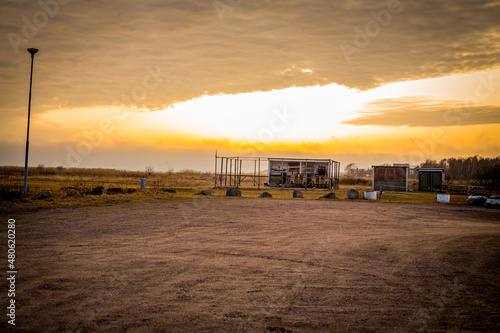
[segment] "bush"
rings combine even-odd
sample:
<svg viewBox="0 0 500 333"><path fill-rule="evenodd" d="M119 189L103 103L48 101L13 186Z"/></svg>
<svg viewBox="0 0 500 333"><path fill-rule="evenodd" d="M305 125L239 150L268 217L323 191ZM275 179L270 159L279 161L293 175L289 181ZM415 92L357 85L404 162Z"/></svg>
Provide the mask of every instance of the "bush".
<svg viewBox="0 0 500 333"><path fill-rule="evenodd" d="M480 185L493 187L495 189L500 189L500 163L497 164L485 166L479 169L476 173L474 178L477 180Z"/></svg>

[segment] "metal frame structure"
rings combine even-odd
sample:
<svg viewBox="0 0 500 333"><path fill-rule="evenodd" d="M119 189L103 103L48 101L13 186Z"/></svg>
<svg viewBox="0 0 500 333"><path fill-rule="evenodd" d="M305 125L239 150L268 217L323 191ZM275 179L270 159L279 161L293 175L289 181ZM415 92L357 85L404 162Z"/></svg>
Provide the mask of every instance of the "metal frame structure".
<svg viewBox="0 0 500 333"><path fill-rule="evenodd" d="M261 175L261 163L267 160L266 158L258 157L228 157L218 156L216 150L215 157L215 175L214 179L215 183L215 188L220 187L239 187L242 181L247 178L251 179L253 186L257 186L260 190L261 184L261 178L267 178L267 175ZM244 162L249 163L253 163L253 174L243 174L242 171Z"/></svg>
<svg viewBox="0 0 500 333"><path fill-rule="evenodd" d="M286 182L275 187L286 187L290 188L303 187L310 187L338 188L340 175L340 162L334 161L330 159L307 159L285 158L247 157L232 157L218 156L216 150L215 157L215 172L214 183L215 187L239 187L244 179L250 179L253 185L260 189L262 185L270 186L271 182L271 162L281 161L284 165L285 162L295 162L300 164L300 174L304 181L298 183L291 180L289 174ZM321 179L318 175L308 169L308 162L310 166L318 163L327 165L328 167ZM245 162L248 169L248 163L253 164L253 172L242 173L243 168ZM267 161L268 170L266 175L261 174L262 169L260 164ZM263 182L267 179L267 183Z"/></svg>
<svg viewBox="0 0 500 333"><path fill-rule="evenodd" d="M412 188L404 187L389 185L380 185L380 189L379 200L381 200L383 192L384 193L400 194L405 195L413 195L414 193L414 189ZM383 188L387 188L396 189L391 191L389 190L383 190ZM400 189L404 189L404 191L400 191L396 190L399 188ZM411 193L406 193L409 191Z"/></svg>

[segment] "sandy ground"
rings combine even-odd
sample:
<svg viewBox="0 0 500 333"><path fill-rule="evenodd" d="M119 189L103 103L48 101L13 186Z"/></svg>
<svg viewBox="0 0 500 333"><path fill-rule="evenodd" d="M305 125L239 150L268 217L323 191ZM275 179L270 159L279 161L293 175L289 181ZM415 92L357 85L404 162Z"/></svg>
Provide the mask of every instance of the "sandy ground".
<svg viewBox="0 0 500 333"><path fill-rule="evenodd" d="M43 210L30 212L1 212L4 235L8 218L16 218L17 269L16 304L16 332L27 332L335 332L500 331L500 211L456 206L392 204L371 202L280 200L229 198L123 204L114 206ZM10 328L4 313L0 329ZM6 254L6 237L2 237L2 253ZM3 310L7 303L3 288Z"/></svg>

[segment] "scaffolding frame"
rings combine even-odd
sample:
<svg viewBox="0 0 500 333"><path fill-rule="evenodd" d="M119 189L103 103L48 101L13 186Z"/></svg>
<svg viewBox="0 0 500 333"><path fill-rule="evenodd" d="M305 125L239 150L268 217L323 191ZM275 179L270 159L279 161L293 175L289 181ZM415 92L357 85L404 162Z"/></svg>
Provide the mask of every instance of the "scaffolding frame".
<svg viewBox="0 0 500 333"><path fill-rule="evenodd" d="M240 187L242 181L247 178L251 179L253 186L257 186L259 190L261 187L261 178L267 178L267 175L261 175L261 163L265 161L267 162L267 158L259 157L234 157L218 156L216 150L215 157L215 175L214 179L215 183L215 188L220 187ZM244 162L253 162L253 173L247 174L242 173Z"/></svg>
<svg viewBox="0 0 500 333"><path fill-rule="evenodd" d="M339 188L340 168L340 162L329 159L301 159L279 158L257 157L219 156L216 150L215 157L214 188L221 187L221 188L234 187L239 188L243 180L250 179L254 186L260 189L261 185L265 185L269 184L270 171L269 166L269 160L279 160L283 161L292 160L297 160L304 161L307 169L307 161L314 162L320 161L329 163L328 178L329 179L328 188ZM249 172L243 174L243 163L253 163L253 173ZM261 163L265 162L268 167L268 171L266 175L261 175ZM311 187L312 183L310 182L304 187ZM264 183L265 179L267 179L269 183Z"/></svg>

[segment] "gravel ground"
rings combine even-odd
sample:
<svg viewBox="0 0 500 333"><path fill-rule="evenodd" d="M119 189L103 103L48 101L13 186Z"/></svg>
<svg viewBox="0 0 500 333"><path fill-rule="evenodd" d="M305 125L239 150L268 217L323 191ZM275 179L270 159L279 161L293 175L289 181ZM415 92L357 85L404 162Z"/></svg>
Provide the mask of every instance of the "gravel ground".
<svg viewBox="0 0 500 333"><path fill-rule="evenodd" d="M100 207L1 212L4 232L9 218L16 219L16 332L23 332L334 332L500 331L500 211L461 206L396 204L367 202L227 198L187 200L122 204ZM11 328L4 313L0 329ZM3 311L7 305L7 290L3 290ZM2 252L7 257L6 241L2 241ZM5 259L4 276L8 268Z"/></svg>

